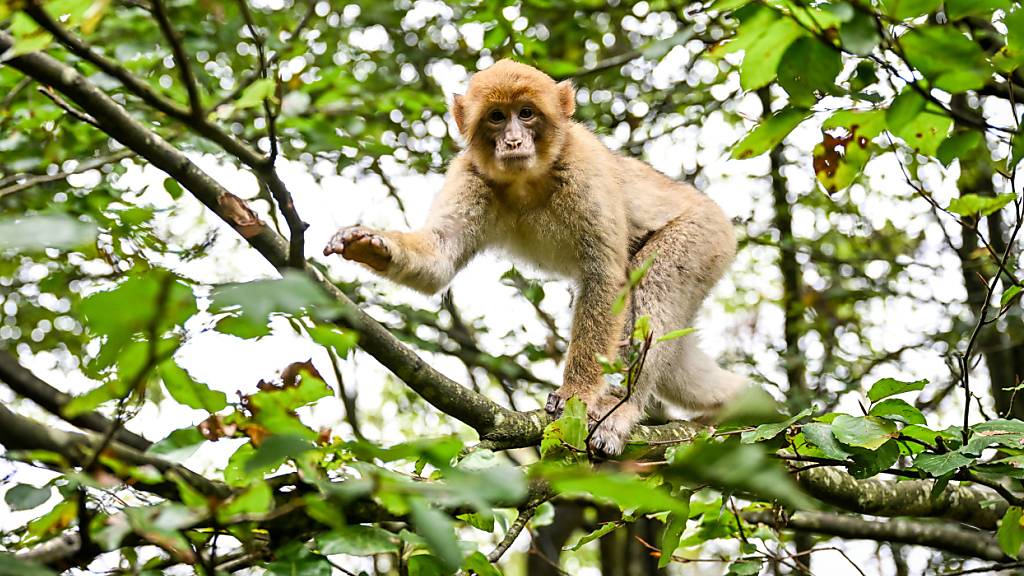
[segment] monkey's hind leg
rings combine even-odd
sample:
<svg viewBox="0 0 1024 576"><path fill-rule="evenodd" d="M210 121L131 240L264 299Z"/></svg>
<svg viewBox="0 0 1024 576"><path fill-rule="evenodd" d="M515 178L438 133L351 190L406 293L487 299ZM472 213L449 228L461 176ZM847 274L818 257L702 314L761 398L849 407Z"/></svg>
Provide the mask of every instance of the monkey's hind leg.
<svg viewBox="0 0 1024 576"><path fill-rule="evenodd" d="M633 259L633 268L653 257L652 265L633 293L630 315L634 318L649 316L654 337L691 326L701 303L732 261L735 245L730 225L716 208L696 205L692 212L684 213L653 235ZM743 384L743 378L722 369L698 348L694 334L652 345L638 379L632 386L628 400L617 407L620 399L608 396L602 399L595 413L604 414L613 409L596 430L591 441L593 447L611 455L620 453L636 423L641 419L652 400L702 412L713 412L736 394ZM698 203L710 200L700 196Z"/></svg>

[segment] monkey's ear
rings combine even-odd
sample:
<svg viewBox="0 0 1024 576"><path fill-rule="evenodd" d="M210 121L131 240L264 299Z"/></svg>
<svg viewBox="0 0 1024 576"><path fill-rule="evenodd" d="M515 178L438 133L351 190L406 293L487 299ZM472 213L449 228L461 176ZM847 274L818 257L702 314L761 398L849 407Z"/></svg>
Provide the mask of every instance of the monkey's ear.
<svg viewBox="0 0 1024 576"><path fill-rule="evenodd" d="M566 80L557 84L557 91L560 104L563 113L566 118L571 117L575 110L575 90L571 80Z"/></svg>
<svg viewBox="0 0 1024 576"><path fill-rule="evenodd" d="M453 97L451 109L452 115L461 134L465 134L465 113L464 96L459 94L454 94Z"/></svg>

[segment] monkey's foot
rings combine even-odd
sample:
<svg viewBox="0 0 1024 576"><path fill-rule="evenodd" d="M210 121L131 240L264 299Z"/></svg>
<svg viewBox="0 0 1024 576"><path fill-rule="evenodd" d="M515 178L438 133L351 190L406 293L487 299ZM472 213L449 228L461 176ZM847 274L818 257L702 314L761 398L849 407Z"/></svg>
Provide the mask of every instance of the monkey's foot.
<svg viewBox="0 0 1024 576"><path fill-rule="evenodd" d="M640 411L636 405L630 402L625 402L614 396L608 395L601 398L590 412L590 426L593 433L590 440L590 447L595 451L607 456L617 456L622 452L636 423L640 417Z"/></svg>
<svg viewBox="0 0 1024 576"><path fill-rule="evenodd" d="M351 226L340 230L334 235L325 247L323 252L325 256L332 254L341 254L344 258L365 264L378 271L386 270L391 261L391 253L383 237L372 230L361 226Z"/></svg>

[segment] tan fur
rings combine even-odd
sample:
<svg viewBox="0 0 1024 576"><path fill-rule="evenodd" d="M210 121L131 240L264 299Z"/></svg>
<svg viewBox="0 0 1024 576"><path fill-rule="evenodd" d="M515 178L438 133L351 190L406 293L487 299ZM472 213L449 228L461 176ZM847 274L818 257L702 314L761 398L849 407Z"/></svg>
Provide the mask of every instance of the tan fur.
<svg viewBox="0 0 1024 576"><path fill-rule="evenodd" d="M673 181L642 162L613 153L591 132L568 118L574 110L572 85L557 82L534 68L504 59L472 78L466 95L454 99L452 112L468 148L454 160L423 228L414 232L386 232L357 227L341 230L324 251L372 265L386 262L380 274L428 294L442 289L475 253L488 246L499 247L546 270L571 277L577 285L576 306L562 387L550 397L548 409L556 413L573 394L587 403L595 421L617 403L606 391L597 355L613 356L625 329L623 314L612 316L612 303L623 287L629 268L657 253L651 269L636 290L630 313L651 316L656 335L691 325L699 305L730 264L736 247L731 225L716 203L690 186ZM643 374L628 402L615 411L594 435L595 447L611 455L620 452L633 426L648 408L670 405L699 410L714 410L737 391L743 380L723 370L697 349L693 336L653 346ZM536 152L511 170L496 157L497 146L525 106L537 116L520 122ZM508 120L496 124L488 115L497 110Z"/></svg>

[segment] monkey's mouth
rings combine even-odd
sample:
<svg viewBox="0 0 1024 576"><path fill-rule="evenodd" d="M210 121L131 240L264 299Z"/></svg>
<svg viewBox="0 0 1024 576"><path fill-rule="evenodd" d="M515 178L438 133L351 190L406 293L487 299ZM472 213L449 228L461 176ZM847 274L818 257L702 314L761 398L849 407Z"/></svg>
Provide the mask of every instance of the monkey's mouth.
<svg viewBox="0 0 1024 576"><path fill-rule="evenodd" d="M534 161L536 156L533 147L521 147L509 149L499 146L495 152L495 157L498 162L509 168L520 168L528 166Z"/></svg>

